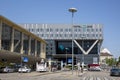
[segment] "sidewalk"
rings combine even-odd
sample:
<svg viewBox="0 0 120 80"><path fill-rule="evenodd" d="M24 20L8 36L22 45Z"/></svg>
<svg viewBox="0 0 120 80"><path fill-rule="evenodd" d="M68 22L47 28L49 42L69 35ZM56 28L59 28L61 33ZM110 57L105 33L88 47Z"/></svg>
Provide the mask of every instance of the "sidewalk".
<svg viewBox="0 0 120 80"><path fill-rule="evenodd" d="M61 71L49 72L42 72L32 71L34 72L26 73L19 73L20 75L27 76L38 76L43 75L52 74L60 72L63 72Z"/></svg>
<svg viewBox="0 0 120 80"><path fill-rule="evenodd" d="M79 73L75 71L74 70L72 75L72 71L63 71L59 70L61 71L48 72L38 72L34 71L30 73L18 73L22 76L38 76L50 74L61 73L61 75L72 76L78 77L76 76L80 77L86 72L81 73L80 71Z"/></svg>

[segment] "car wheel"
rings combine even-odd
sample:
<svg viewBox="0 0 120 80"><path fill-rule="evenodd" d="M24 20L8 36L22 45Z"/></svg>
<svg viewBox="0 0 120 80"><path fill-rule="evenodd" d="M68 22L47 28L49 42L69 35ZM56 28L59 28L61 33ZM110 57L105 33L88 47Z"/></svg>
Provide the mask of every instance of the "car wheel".
<svg viewBox="0 0 120 80"><path fill-rule="evenodd" d="M7 70L7 74L8 73L11 71Z"/></svg>
<svg viewBox="0 0 120 80"><path fill-rule="evenodd" d="M29 73L29 70L25 71L28 73Z"/></svg>

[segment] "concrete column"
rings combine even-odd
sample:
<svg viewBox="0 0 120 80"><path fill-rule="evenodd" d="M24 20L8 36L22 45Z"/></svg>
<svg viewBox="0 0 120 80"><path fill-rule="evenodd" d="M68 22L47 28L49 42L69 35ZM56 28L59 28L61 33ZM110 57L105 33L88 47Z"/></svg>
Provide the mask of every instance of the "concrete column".
<svg viewBox="0 0 120 80"><path fill-rule="evenodd" d="M11 39L11 44L10 51L13 52L14 50L14 28L12 28Z"/></svg>
<svg viewBox="0 0 120 80"><path fill-rule="evenodd" d="M40 48L39 46L39 52L38 57L40 57L41 51L41 42L39 42L40 44L39 43Z"/></svg>
<svg viewBox="0 0 120 80"><path fill-rule="evenodd" d="M35 58L37 55L37 40L35 40Z"/></svg>
<svg viewBox="0 0 120 80"><path fill-rule="evenodd" d="M2 47L2 21L0 19L0 51Z"/></svg>
<svg viewBox="0 0 120 80"><path fill-rule="evenodd" d="M45 50L46 46L44 43L41 43L41 48L40 57L45 59L46 57L46 52L45 54L46 50L45 52L46 48Z"/></svg>
<svg viewBox="0 0 120 80"><path fill-rule="evenodd" d="M20 36L21 40L20 38L21 41L20 45L21 43L20 53L23 54L23 43L24 37L22 32L21 34L21 38Z"/></svg>
<svg viewBox="0 0 120 80"><path fill-rule="evenodd" d="M29 35L29 39L28 42L29 40L28 46L29 44L28 49L28 55L31 55L31 37Z"/></svg>

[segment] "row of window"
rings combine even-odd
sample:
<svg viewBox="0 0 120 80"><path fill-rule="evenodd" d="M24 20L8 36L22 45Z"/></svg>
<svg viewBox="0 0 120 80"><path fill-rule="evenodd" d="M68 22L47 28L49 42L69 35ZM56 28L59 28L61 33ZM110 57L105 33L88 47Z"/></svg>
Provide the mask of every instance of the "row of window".
<svg viewBox="0 0 120 80"><path fill-rule="evenodd" d="M72 37L72 34L37 34L37 36L44 38L45 37ZM85 35L81 34L75 34L74 37L82 38L80 37L85 36L86 38L89 37L96 37L94 38L102 37L102 34L83 34Z"/></svg>
<svg viewBox="0 0 120 80"><path fill-rule="evenodd" d="M54 30L55 29L49 28L46 29L40 28L35 29L37 28L29 28L28 30L31 32L54 32L52 31L59 32L71 32L73 30L71 28L67 29L69 28L63 29L58 29L58 28ZM74 32L84 32L82 31L87 32L101 32L102 31L101 28L97 28L95 29L91 28L91 29L88 28L83 30L82 28L78 28L80 29L76 28L75 27Z"/></svg>

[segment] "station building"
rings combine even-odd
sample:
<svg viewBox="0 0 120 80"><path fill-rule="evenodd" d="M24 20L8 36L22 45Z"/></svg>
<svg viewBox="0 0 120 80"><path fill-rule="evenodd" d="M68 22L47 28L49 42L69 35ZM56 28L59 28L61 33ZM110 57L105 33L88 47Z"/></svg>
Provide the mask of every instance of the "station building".
<svg viewBox="0 0 120 80"><path fill-rule="evenodd" d="M22 59L25 58L26 63L29 64L33 65L34 64L38 61L40 61L42 59L46 59L46 41L30 32L16 24L15 23L0 15L0 63L4 62L11 63L15 63L20 64Z"/></svg>
<svg viewBox="0 0 120 80"><path fill-rule="evenodd" d="M84 64L88 64L99 63L99 56L100 50L103 40L103 25L101 24L72 24L74 25L68 24L18 24L30 32L45 40L46 40L47 44L46 49L46 55L47 59L58 60L56 61L61 61L65 64L71 64L72 62L72 38L74 41L74 47L73 45L74 51L74 63L75 65L78 61L82 63L84 60Z"/></svg>

